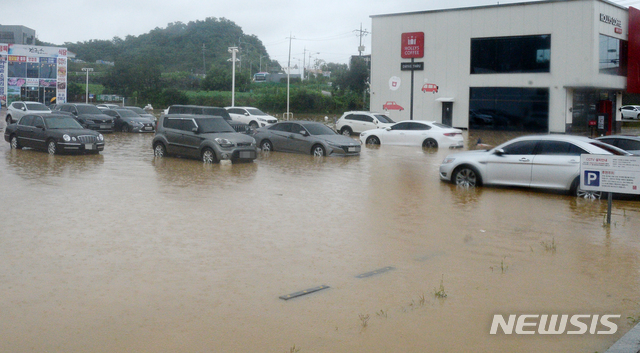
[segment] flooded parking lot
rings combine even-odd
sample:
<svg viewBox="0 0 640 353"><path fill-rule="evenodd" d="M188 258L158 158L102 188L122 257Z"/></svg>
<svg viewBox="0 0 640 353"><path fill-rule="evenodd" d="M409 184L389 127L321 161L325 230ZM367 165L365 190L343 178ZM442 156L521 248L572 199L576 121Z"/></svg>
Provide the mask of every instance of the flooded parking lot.
<svg viewBox="0 0 640 353"><path fill-rule="evenodd" d="M8 142L0 142L0 352L57 352L302 352L602 352L630 329L627 317L640 317L640 201L614 200L612 226L603 226L607 202L583 200L557 193L505 188L461 189L438 180L438 165L449 152L400 147L365 148L358 158L319 158L303 155L262 152L254 163L203 165L200 161L172 158L155 159L150 146L152 135L106 134L106 149L101 155L61 156L26 150L10 150ZM494 314L557 314L620 315L614 335L489 335ZM330 288L286 301L281 296L323 285ZM379 269L387 269L371 276L358 276ZM434 296L440 289L447 297Z"/></svg>

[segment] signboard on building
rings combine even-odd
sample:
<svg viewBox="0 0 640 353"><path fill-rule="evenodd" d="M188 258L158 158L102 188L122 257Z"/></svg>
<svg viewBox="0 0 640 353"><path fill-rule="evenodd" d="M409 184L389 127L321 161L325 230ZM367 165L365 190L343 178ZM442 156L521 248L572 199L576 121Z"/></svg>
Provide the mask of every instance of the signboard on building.
<svg viewBox="0 0 640 353"><path fill-rule="evenodd" d="M640 156L634 156L597 155L589 154L583 154L581 157L580 182L580 186L583 190L594 191L629 194L640 194Z"/></svg>
<svg viewBox="0 0 640 353"><path fill-rule="evenodd" d="M402 33L401 38L401 58L424 58L424 32L409 32L407 33Z"/></svg>
<svg viewBox="0 0 640 353"><path fill-rule="evenodd" d="M405 62L401 63L401 71L418 70L424 70L424 62Z"/></svg>

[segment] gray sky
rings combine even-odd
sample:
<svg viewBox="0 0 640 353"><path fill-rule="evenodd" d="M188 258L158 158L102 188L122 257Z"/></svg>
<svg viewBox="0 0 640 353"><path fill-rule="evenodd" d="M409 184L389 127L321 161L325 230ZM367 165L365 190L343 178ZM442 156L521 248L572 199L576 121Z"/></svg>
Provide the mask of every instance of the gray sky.
<svg viewBox="0 0 640 353"><path fill-rule="evenodd" d="M371 15L442 9L497 4L495 0L353 0L347 1L329 0L313 2L304 1L262 0L240 0L236 1L206 0L55 0L0 0L0 25L23 25L36 30L37 37L43 41L58 44L96 39L109 40L117 36L124 39L127 35L139 36L157 27L164 28L171 22L181 22L186 23L211 17L225 18L234 22L241 27L245 34L255 35L263 42L272 60L276 60L283 66L287 65L290 33L293 38L291 45L292 66L302 64L303 58L308 64L310 52L312 60L316 58L329 62L347 63L350 56L358 54L359 39L356 30L362 29L371 32ZM625 6L640 7L640 0L616 0L612 2ZM364 54L370 54L370 33L363 38ZM507 0L499 3L516 3L528 0Z"/></svg>

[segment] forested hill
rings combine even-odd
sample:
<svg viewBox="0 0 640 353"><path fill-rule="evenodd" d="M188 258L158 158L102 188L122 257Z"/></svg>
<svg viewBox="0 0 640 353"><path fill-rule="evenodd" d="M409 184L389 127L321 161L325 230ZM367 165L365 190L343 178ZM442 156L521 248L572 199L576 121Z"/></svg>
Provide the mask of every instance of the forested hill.
<svg viewBox="0 0 640 353"><path fill-rule="evenodd" d="M243 63L251 61L255 67L263 55L263 64L269 62L268 55L265 62L266 49L260 40L254 35L246 35L238 25L227 19L210 17L202 21L190 22L186 24L181 22L169 23L166 28L155 28L148 33L137 36L128 36L124 39L117 37L111 40L95 40L73 43L68 42L64 44L70 51L76 53L77 58L89 62L100 60L116 62L122 60L144 61L150 64L159 66L163 72L184 71L196 73L203 73L203 43L204 45L204 63L208 72L213 66L225 64L230 57L228 47L240 46Z"/></svg>

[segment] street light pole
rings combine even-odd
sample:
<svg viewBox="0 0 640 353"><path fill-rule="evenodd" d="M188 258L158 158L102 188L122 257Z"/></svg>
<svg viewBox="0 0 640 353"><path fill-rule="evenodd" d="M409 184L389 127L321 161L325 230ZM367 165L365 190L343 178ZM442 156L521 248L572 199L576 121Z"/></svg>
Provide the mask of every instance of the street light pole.
<svg viewBox="0 0 640 353"><path fill-rule="evenodd" d="M238 51L238 47L229 47L228 50L232 55L231 62L232 60L232 99L231 106L233 107L235 103L235 70L236 54Z"/></svg>
<svg viewBox="0 0 640 353"><path fill-rule="evenodd" d="M83 69L81 70L86 72L86 92L85 103L88 103L89 90L88 86L89 82L89 72L91 72L95 69L91 68L81 68Z"/></svg>

